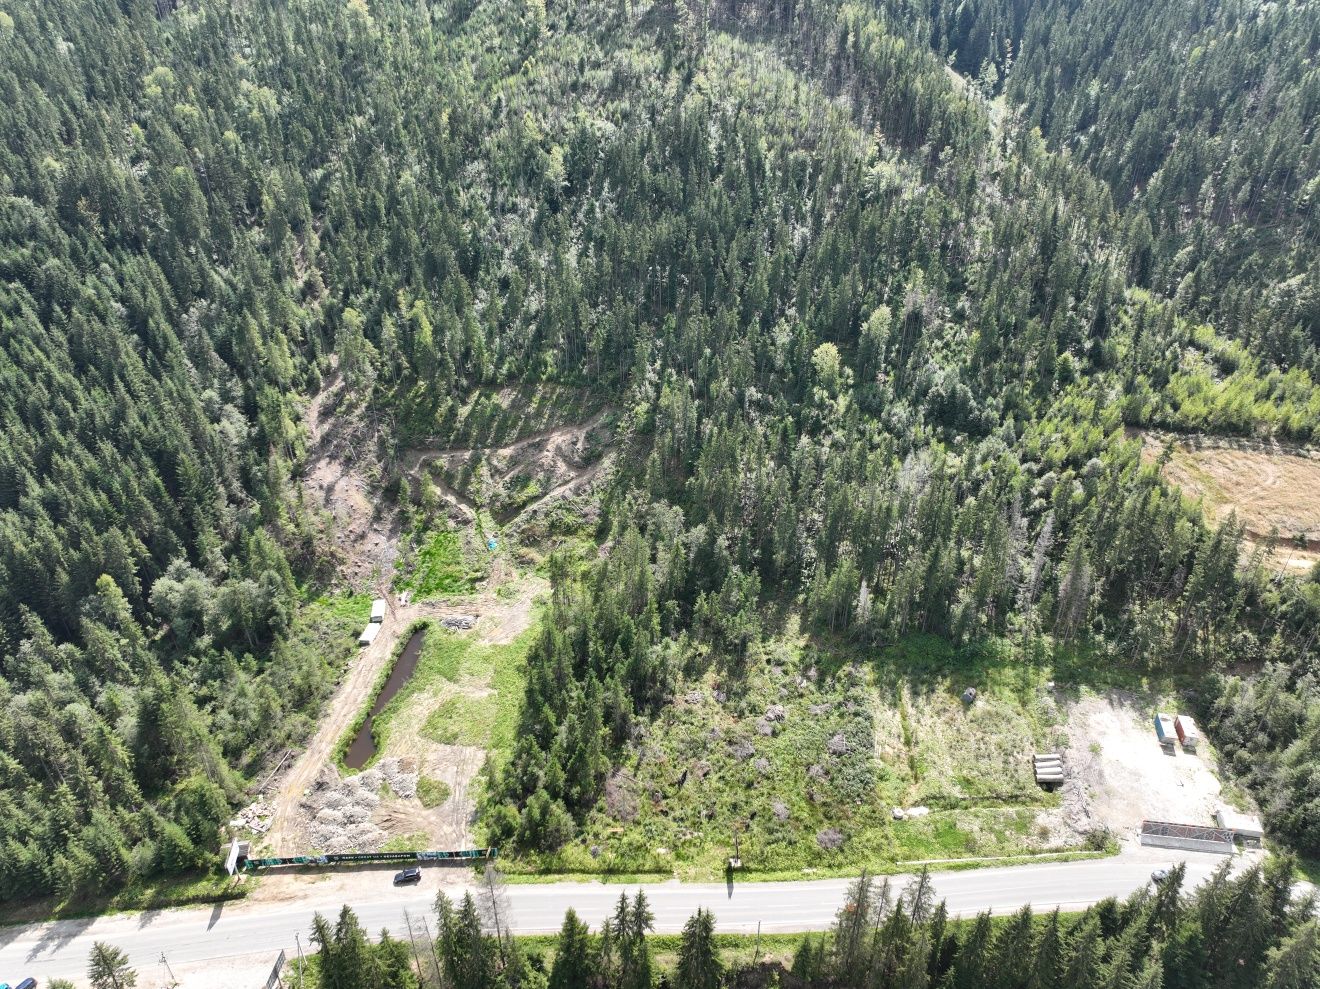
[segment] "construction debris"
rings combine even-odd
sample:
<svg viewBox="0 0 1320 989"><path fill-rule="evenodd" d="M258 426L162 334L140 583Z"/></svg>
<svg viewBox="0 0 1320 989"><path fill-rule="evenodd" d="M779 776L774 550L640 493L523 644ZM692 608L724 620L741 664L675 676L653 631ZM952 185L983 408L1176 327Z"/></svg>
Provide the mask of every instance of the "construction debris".
<svg viewBox="0 0 1320 989"><path fill-rule="evenodd" d="M300 807L306 821L306 838L310 851L332 854L376 851L389 839L386 831L373 820L385 789L402 799L415 797L418 775L415 770L405 769L400 759L390 758L354 776L340 779L335 771L327 768L304 797Z"/></svg>
<svg viewBox="0 0 1320 989"><path fill-rule="evenodd" d="M262 796L239 811L235 817L229 823L231 828L243 828L259 834L264 834L269 830L274 809Z"/></svg>
<svg viewBox="0 0 1320 989"><path fill-rule="evenodd" d="M892 808L892 816L894 820L919 819L929 815L931 812L929 807L919 805L909 808L904 808L896 807Z"/></svg>
<svg viewBox="0 0 1320 989"><path fill-rule="evenodd" d="M444 617L440 619L440 623L443 627L452 631L467 630L472 629L477 622L477 617L469 615L455 615Z"/></svg>
<svg viewBox="0 0 1320 989"><path fill-rule="evenodd" d="M1055 785L1062 784L1064 780L1064 770L1062 756L1057 753L1043 753L1035 755L1033 760L1036 783L1043 785Z"/></svg>

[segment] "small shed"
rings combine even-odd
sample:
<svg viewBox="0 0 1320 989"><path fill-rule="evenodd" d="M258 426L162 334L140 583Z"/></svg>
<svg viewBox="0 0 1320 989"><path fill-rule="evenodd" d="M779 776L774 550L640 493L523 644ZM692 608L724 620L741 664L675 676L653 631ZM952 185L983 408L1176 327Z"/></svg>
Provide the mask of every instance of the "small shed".
<svg viewBox="0 0 1320 989"><path fill-rule="evenodd" d="M382 623L386 614L387 603L384 598L378 598L372 601L370 620L371 623Z"/></svg>
<svg viewBox="0 0 1320 989"><path fill-rule="evenodd" d="M1258 817L1225 807L1221 807L1216 811L1215 816L1216 821L1221 828L1233 832L1234 838L1240 838L1249 843L1258 844L1263 837L1263 825Z"/></svg>
<svg viewBox="0 0 1320 989"><path fill-rule="evenodd" d="M369 646L378 635L381 628L381 624L377 622L369 622L359 637L358 643L362 646Z"/></svg>
<svg viewBox="0 0 1320 989"><path fill-rule="evenodd" d="M1177 737L1174 725L1174 720L1168 713L1156 713L1154 720L1155 732L1161 745L1172 750L1176 743Z"/></svg>
<svg viewBox="0 0 1320 989"><path fill-rule="evenodd" d="M1180 713L1175 719L1174 725L1177 736L1186 751L1195 752L1201 737L1198 727L1190 716Z"/></svg>

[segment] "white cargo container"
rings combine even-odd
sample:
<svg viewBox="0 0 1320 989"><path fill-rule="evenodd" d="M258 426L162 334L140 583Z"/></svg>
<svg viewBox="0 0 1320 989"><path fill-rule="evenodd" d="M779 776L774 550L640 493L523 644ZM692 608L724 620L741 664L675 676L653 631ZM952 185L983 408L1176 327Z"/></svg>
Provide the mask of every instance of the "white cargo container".
<svg viewBox="0 0 1320 989"><path fill-rule="evenodd" d="M367 646L371 644L377 636L381 628L381 624L377 622L371 622L365 628L361 634L358 641L360 646Z"/></svg>
<svg viewBox="0 0 1320 989"><path fill-rule="evenodd" d="M1263 826L1259 818L1254 815L1244 813L1225 807L1220 807L1215 813L1215 818L1220 827L1233 832L1234 836L1249 842L1258 843L1263 837Z"/></svg>
<svg viewBox="0 0 1320 989"><path fill-rule="evenodd" d="M375 623L379 623L383 622L386 612L387 604L386 600L382 598L378 598L373 601L371 609L370 622Z"/></svg>

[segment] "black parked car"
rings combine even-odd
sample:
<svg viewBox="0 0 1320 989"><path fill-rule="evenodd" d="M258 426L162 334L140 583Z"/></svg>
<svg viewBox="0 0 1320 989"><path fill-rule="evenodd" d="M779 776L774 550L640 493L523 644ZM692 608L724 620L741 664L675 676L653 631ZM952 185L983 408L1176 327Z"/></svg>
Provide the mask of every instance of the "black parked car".
<svg viewBox="0 0 1320 989"><path fill-rule="evenodd" d="M422 873L420 867L409 867L395 874L393 881L394 886L406 885L420 883L422 877Z"/></svg>

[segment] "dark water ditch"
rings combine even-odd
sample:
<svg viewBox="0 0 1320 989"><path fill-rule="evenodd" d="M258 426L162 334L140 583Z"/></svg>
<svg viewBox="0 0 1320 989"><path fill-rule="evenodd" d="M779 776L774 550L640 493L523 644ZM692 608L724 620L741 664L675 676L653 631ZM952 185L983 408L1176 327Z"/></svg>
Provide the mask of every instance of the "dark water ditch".
<svg viewBox="0 0 1320 989"><path fill-rule="evenodd" d="M350 769L361 769L377 754L377 747L373 732L374 721L377 716L411 678L414 673L419 660L423 640L426 629L422 628L414 632L395 662L368 715L344 755L344 764Z"/></svg>

